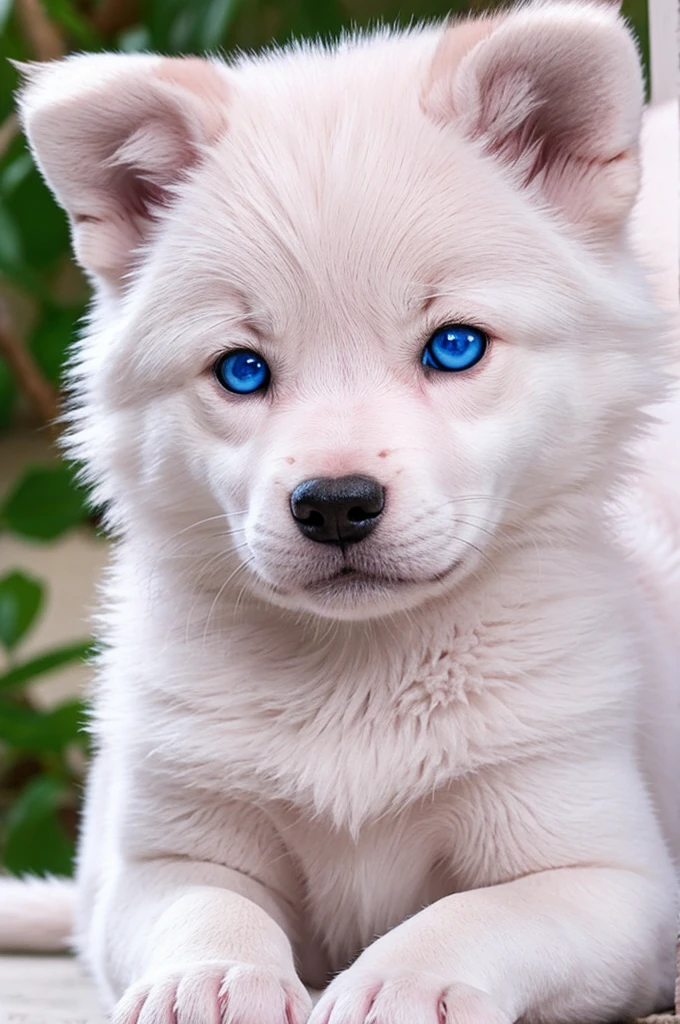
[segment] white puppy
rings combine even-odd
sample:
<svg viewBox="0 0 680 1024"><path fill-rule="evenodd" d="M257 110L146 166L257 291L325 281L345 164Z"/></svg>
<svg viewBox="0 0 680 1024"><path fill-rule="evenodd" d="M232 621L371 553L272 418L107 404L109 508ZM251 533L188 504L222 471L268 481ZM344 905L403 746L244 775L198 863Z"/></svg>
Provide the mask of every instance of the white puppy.
<svg viewBox="0 0 680 1024"><path fill-rule="evenodd" d="M311 1011L307 991L337 974L311 1015L312 1024L411 1024L600 1021L659 1009L672 1000L677 877L672 858L680 852L678 440L636 476L633 452L650 420L643 410L666 395L669 326L630 250L630 216L638 191L642 85L636 50L620 18L606 6L541 4L462 24L347 40L329 51L314 45L236 63L137 56L83 56L29 71L20 110L36 159L71 220L76 253L96 284L95 310L76 357L73 441L117 536L99 632L104 644L92 714L97 753L88 791L77 882L76 940L119 1024L301 1024ZM16 882L1 889L0 935L16 944L64 939L67 892L55 886L50 936L36 906L49 892Z"/></svg>

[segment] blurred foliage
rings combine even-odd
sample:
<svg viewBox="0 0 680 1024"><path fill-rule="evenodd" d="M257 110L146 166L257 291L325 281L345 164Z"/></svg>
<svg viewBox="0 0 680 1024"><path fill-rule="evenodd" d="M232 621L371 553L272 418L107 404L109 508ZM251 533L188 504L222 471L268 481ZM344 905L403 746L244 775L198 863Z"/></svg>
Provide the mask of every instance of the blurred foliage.
<svg viewBox="0 0 680 1024"><path fill-rule="evenodd" d="M380 21L404 25L419 19L478 11L489 5L475 0L262 0L0 0L0 310L7 310L0 327L0 395L0 431L8 431L25 412L31 388L26 387L24 358L19 373L5 346L20 347L28 357L28 370L42 387L43 401L35 406L43 421L50 419L50 392L56 408L66 354L88 299L86 284L69 257L67 221L42 182L11 112L19 74L11 62L44 59L76 50L157 50L167 54L248 51L301 36L332 38L349 26L365 27ZM49 709L39 707L30 685L36 679L92 653L87 640L18 660L17 655L46 604L45 584L16 569L0 580L0 649L4 649L7 668L0 675L0 864L12 872L71 872L81 783L87 749L81 702L71 700ZM0 504L0 530L40 543L51 542L88 520L85 496L68 465L57 462L45 467L29 466ZM624 0L624 10L636 30L645 57L648 45L646 0Z"/></svg>
<svg viewBox="0 0 680 1024"><path fill-rule="evenodd" d="M25 471L0 507L0 526L16 534L32 540L44 541L55 540L68 530L84 522L88 516L85 493L74 480L71 468L65 464L44 467L32 466Z"/></svg>
<svg viewBox="0 0 680 1024"><path fill-rule="evenodd" d="M40 581L15 569L0 579L0 642L7 656L8 667L0 676L0 846L3 866L13 872L70 873L73 865L75 826L87 738L82 729L84 706L80 700L68 700L50 708L42 708L27 694L26 685L45 673L91 654L91 645L86 642L53 649L34 659L15 661L16 650L35 624L45 603L45 587Z"/></svg>

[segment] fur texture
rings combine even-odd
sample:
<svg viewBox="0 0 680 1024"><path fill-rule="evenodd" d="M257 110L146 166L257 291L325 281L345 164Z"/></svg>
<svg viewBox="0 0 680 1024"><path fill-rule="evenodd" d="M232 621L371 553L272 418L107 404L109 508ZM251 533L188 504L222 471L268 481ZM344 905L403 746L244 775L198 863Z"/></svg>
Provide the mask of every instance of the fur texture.
<svg viewBox="0 0 680 1024"><path fill-rule="evenodd" d="M53 878L24 880L3 878L0 882L0 948L7 949L21 948L48 951L63 951L73 930L75 899L75 888L72 882Z"/></svg>
<svg viewBox="0 0 680 1024"><path fill-rule="evenodd" d="M331 51L308 46L235 65L145 57L82 56L30 71L20 110L37 159L72 221L76 249L98 292L74 365L73 445L118 536L98 626L104 643L92 712L98 752L89 785L79 864L76 942L120 1024L300 1023L311 1010L302 982L320 987L339 971L312 1014L312 1024L613 1020L663 1007L672 1000L678 856L680 852L678 461L670 363L671 316L664 314L630 249L630 215L638 190L642 87L637 55L626 28L611 8L574 3L536 5L474 22L347 40ZM302 479L352 473L374 476L387 488L386 510L371 537L345 550L306 540L289 514L289 494ZM419 354L434 328L451 322L477 324L492 338L487 356L464 375L425 372ZM244 398L221 391L210 369L222 351L252 347L269 361L273 382L268 393Z"/></svg>

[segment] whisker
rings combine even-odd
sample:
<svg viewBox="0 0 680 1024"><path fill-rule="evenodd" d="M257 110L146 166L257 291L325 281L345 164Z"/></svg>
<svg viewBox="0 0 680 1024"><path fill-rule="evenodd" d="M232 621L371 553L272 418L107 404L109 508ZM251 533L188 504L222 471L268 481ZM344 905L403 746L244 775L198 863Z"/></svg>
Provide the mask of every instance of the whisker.
<svg viewBox="0 0 680 1024"><path fill-rule="evenodd" d="M442 503L438 508L442 508L446 506L464 501L478 500L491 502L500 505L505 505L513 507L523 511L529 511L531 506L509 499L487 494L462 494L454 497Z"/></svg>
<svg viewBox="0 0 680 1024"><path fill-rule="evenodd" d="M247 570L254 561L254 555L250 558L240 563L232 573L226 579L219 589L210 607L203 633L203 645L206 645L208 631L210 627L210 623L218 601L224 591L231 581L237 576L239 572Z"/></svg>
<svg viewBox="0 0 680 1024"><path fill-rule="evenodd" d="M221 559L227 559L235 552L241 549L246 543L239 545L226 545L224 549L215 552L197 568L195 559L180 572L177 577L177 583L183 583L187 576L194 574L194 584L199 585L207 578L209 568ZM177 562L181 563L188 557L181 553L182 545L176 554L169 554L156 558L151 567L147 587L148 597L151 599L152 587L160 571L161 563ZM244 531L237 529L224 535L228 537Z"/></svg>

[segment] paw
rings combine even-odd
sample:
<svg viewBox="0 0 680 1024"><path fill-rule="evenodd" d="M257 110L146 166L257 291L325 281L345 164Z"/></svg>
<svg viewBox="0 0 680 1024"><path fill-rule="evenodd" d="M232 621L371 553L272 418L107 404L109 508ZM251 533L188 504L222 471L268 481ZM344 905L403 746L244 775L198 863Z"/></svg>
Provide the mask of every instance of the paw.
<svg viewBox="0 0 680 1024"><path fill-rule="evenodd" d="M112 1013L111 1024L306 1024L312 1002L305 989L296 977L282 977L274 970L261 966L232 962L212 962L190 964L148 977L127 990Z"/></svg>
<svg viewBox="0 0 680 1024"><path fill-rule="evenodd" d="M421 972L409 972L402 970L372 972L349 969L335 980L314 1009L308 1024L511 1024L511 1019L499 1010L486 993L465 984L452 983L437 975Z"/></svg>

